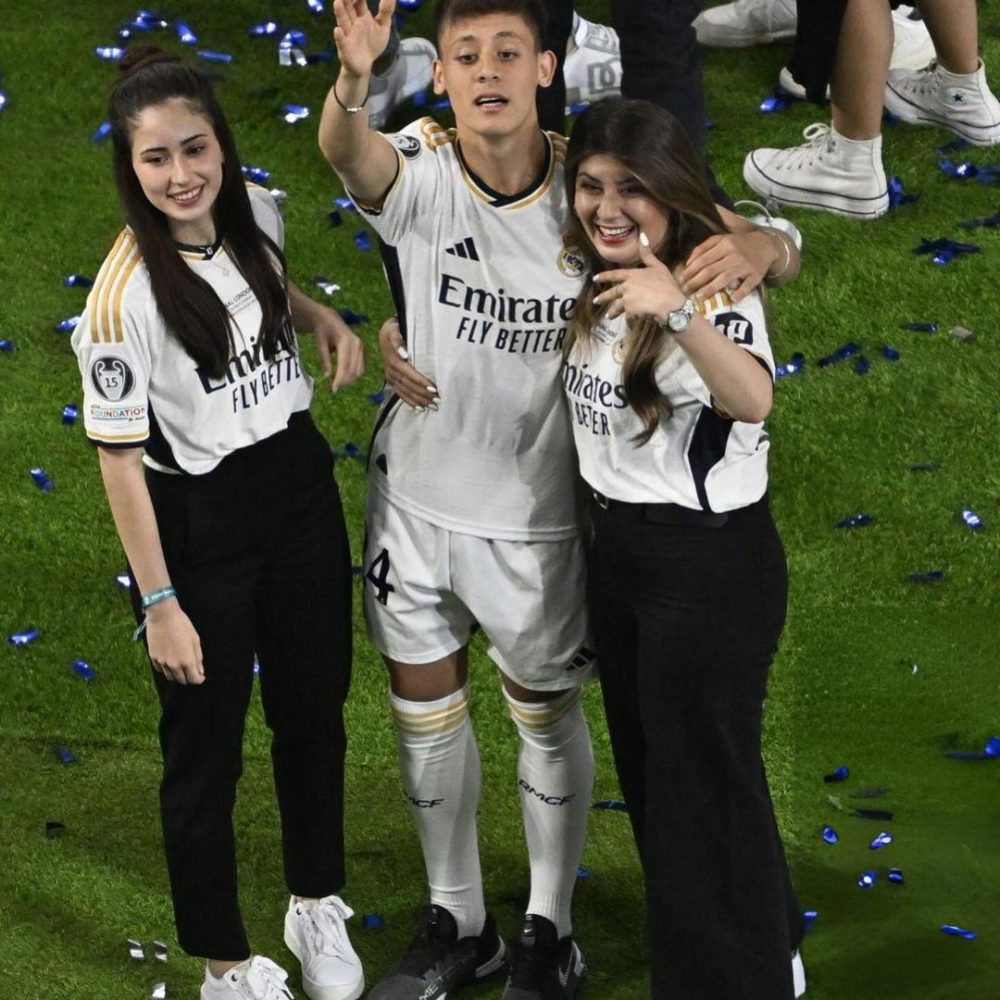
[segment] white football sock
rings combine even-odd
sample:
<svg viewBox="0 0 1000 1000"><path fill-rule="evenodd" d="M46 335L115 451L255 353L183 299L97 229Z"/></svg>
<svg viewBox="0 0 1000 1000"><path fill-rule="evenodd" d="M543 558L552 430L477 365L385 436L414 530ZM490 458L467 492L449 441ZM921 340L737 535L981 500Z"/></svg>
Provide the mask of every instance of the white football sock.
<svg viewBox="0 0 1000 1000"><path fill-rule="evenodd" d="M456 920L459 937L481 934L486 917L478 848L476 819L481 783L480 758L469 716L468 687L432 702L411 702L390 693L391 706L397 729L397 747L404 788L419 834L427 873L431 902L447 909Z"/></svg>
<svg viewBox="0 0 1000 1000"><path fill-rule="evenodd" d="M583 848L594 780L594 758L587 724L582 710L580 689L573 689L548 702L528 703L514 699L505 689L504 693L521 741L518 765L518 774L531 874L531 891L527 912L545 917L555 923L560 939L571 934L571 901Z"/></svg>

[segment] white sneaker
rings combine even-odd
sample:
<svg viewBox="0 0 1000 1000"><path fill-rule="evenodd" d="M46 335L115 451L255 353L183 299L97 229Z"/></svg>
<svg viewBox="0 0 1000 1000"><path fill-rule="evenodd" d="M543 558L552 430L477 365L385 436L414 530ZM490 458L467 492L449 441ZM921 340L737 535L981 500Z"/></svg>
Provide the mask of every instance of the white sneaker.
<svg viewBox="0 0 1000 1000"><path fill-rule="evenodd" d="M284 939L289 949L301 962L304 993L312 1000L356 1000L364 992L364 977L361 963L348 938L345 922L354 912L335 894L315 901L298 902L292 897L285 920Z"/></svg>
<svg viewBox="0 0 1000 1000"><path fill-rule="evenodd" d="M201 1000L292 1000L293 995L286 984L288 974L274 962L262 956L254 957L232 968L222 978L216 978L207 969L200 993Z"/></svg>
<svg viewBox="0 0 1000 1000"><path fill-rule="evenodd" d="M886 176L881 161L881 136L868 140L849 140L824 124L814 123L804 130L805 144L787 149L764 148L751 151L745 159L743 172L746 182L759 194L780 204L826 211L861 219L873 219L885 214L889 206Z"/></svg>
<svg viewBox="0 0 1000 1000"><path fill-rule="evenodd" d="M797 1000L806 993L806 979L804 965L800 951L796 949L792 954L792 965L794 992L794 996Z"/></svg>
<svg viewBox="0 0 1000 1000"><path fill-rule="evenodd" d="M706 9L692 22L699 43L711 47L736 48L766 43L794 36L797 22L795 0L737 0L731 3Z"/></svg>
<svg viewBox="0 0 1000 1000"><path fill-rule="evenodd" d="M1000 104L987 85L984 66L980 60L976 73L953 74L936 63L919 70L900 69L890 72L885 91L885 108L903 121L911 123L932 123L944 126L974 145L989 146L1000 143Z"/></svg>
<svg viewBox="0 0 1000 1000"><path fill-rule="evenodd" d="M563 67L568 106L585 103L591 103L602 98L620 95L622 73L619 37L613 28L588 21L574 12L572 36Z"/></svg>
<svg viewBox="0 0 1000 1000"><path fill-rule="evenodd" d="M922 19L911 19L912 7L901 6L892 12L894 32L893 50L889 69L919 69L928 65L936 56L932 40ZM780 70L778 84L780 89L796 99L806 100L806 88L795 80L787 66ZM830 98L829 86L825 97Z"/></svg>
<svg viewBox="0 0 1000 1000"><path fill-rule="evenodd" d="M436 54L435 46L428 40L416 37L402 38L396 57L387 72L380 76L371 76L371 88L367 104L369 127L378 130L383 128L396 108L407 100L428 87L432 80L432 67Z"/></svg>

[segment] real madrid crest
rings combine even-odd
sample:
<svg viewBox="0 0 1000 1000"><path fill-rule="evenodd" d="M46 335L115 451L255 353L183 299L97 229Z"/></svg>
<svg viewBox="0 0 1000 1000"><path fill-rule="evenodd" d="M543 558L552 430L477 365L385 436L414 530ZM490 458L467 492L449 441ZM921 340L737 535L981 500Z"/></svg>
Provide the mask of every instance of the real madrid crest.
<svg viewBox="0 0 1000 1000"><path fill-rule="evenodd" d="M625 349L625 338L621 337L615 341L612 345L611 351L612 357L616 364L622 365L624 362L626 350Z"/></svg>
<svg viewBox="0 0 1000 1000"><path fill-rule="evenodd" d="M573 278L580 277L586 272L587 266L585 257L570 235L564 235L563 244L557 256L557 263L560 270L565 276Z"/></svg>

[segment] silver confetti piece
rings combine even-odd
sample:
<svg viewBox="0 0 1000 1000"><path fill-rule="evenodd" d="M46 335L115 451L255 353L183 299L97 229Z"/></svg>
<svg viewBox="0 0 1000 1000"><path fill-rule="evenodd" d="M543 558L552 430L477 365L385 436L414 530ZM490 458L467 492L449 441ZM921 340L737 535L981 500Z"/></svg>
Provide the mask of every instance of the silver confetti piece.
<svg viewBox="0 0 1000 1000"><path fill-rule="evenodd" d="M155 940L152 942L154 954L154 959L159 962L166 963L168 959L168 950L165 942L159 940Z"/></svg>
<svg viewBox="0 0 1000 1000"><path fill-rule="evenodd" d="M160 982L153 985L151 992L151 1000L166 1000L167 994L167 987L165 982Z"/></svg>
<svg viewBox="0 0 1000 1000"><path fill-rule="evenodd" d="M129 949L130 958L135 961L145 961L145 953L142 943L135 939L127 939L127 942Z"/></svg>

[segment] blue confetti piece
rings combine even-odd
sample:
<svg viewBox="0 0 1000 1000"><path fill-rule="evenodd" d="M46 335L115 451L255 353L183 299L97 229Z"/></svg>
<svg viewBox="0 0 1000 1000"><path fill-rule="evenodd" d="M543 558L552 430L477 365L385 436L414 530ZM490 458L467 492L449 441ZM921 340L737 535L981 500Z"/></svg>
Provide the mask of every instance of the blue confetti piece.
<svg viewBox="0 0 1000 1000"><path fill-rule="evenodd" d="M945 572L942 570L932 570L913 573L906 578L910 581L917 583L932 583L940 581L945 578Z"/></svg>
<svg viewBox="0 0 1000 1000"><path fill-rule="evenodd" d="M945 155L967 148L970 144L966 139L959 137L938 147L936 151L940 154Z"/></svg>
<svg viewBox="0 0 1000 1000"><path fill-rule="evenodd" d="M90 288L94 284L93 279L81 274L71 274L63 279L63 285L67 287L73 287Z"/></svg>
<svg viewBox="0 0 1000 1000"><path fill-rule="evenodd" d="M894 362L900 360L901 355L899 350L897 348L887 345L883 345L881 349L881 354L886 359Z"/></svg>
<svg viewBox="0 0 1000 1000"><path fill-rule="evenodd" d="M373 394L367 395L368 402L374 405L380 405L385 401L386 395L385 390L381 390Z"/></svg>
<svg viewBox="0 0 1000 1000"><path fill-rule="evenodd" d="M269 37L278 34L281 30L279 24L273 21L267 21L252 26L248 31L249 36L254 37Z"/></svg>
<svg viewBox="0 0 1000 1000"><path fill-rule="evenodd" d="M363 576L364 568L362 565L352 565L352 574L357 577Z"/></svg>
<svg viewBox="0 0 1000 1000"><path fill-rule="evenodd" d="M904 188L901 178L897 176L891 176L888 181L888 195L890 208L894 208L914 203L920 199L920 193L907 193Z"/></svg>
<svg viewBox="0 0 1000 1000"><path fill-rule="evenodd" d="M363 914L361 920L361 926L365 929L376 929L384 926L384 919L382 915L378 914Z"/></svg>
<svg viewBox="0 0 1000 1000"><path fill-rule="evenodd" d="M63 408L62 415L62 423L65 425L74 425L78 417L78 408L77 404L68 404Z"/></svg>
<svg viewBox="0 0 1000 1000"><path fill-rule="evenodd" d="M913 254L929 255L935 265L944 266L961 256L982 252L978 245L962 243L943 237L936 240L924 240L913 250Z"/></svg>
<svg viewBox="0 0 1000 1000"><path fill-rule="evenodd" d="M422 0L399 0L398 5L401 9L409 12L413 12L418 10L422 4Z"/></svg>
<svg viewBox="0 0 1000 1000"><path fill-rule="evenodd" d="M982 530L985 526L978 514L971 509L963 509L961 516L963 523L968 527L975 530Z"/></svg>
<svg viewBox="0 0 1000 1000"><path fill-rule="evenodd" d="M342 196L334 199L335 206L343 210L348 211L357 212L357 208L353 201L348 197Z"/></svg>
<svg viewBox="0 0 1000 1000"><path fill-rule="evenodd" d="M704 122L704 126L707 131L711 131L717 129L717 122L707 118Z"/></svg>
<svg viewBox="0 0 1000 1000"><path fill-rule="evenodd" d="M829 826L825 826L822 831L822 837L825 842L832 845L838 843L839 839L839 835L833 827Z"/></svg>
<svg viewBox="0 0 1000 1000"><path fill-rule="evenodd" d="M4 110L8 102L8 96L4 91L0 90L0 111Z"/></svg>
<svg viewBox="0 0 1000 1000"><path fill-rule="evenodd" d="M619 800L602 800L594 802L592 808L594 809L608 811L618 811L629 812L627 804Z"/></svg>
<svg viewBox="0 0 1000 1000"><path fill-rule="evenodd" d="M269 181L271 176L271 172L261 167L243 165L242 170L243 174L252 182L261 185L266 185Z"/></svg>
<svg viewBox="0 0 1000 1000"><path fill-rule="evenodd" d="M372 245L370 236L367 231L360 231L354 235L354 241L355 245L359 251L369 251Z"/></svg>
<svg viewBox="0 0 1000 1000"><path fill-rule="evenodd" d="M867 889L873 888L877 882L877 872L869 870L870 871L864 871L859 878L857 883L860 888Z"/></svg>
<svg viewBox="0 0 1000 1000"><path fill-rule="evenodd" d="M306 0L308 8L313 14L321 14L325 12L324 4L319 0Z"/></svg>
<svg viewBox="0 0 1000 1000"><path fill-rule="evenodd" d="M972 930L966 929L956 925L946 924L940 926L940 931L945 934L951 936L960 937L967 940L975 940L978 936L977 932Z"/></svg>
<svg viewBox="0 0 1000 1000"><path fill-rule="evenodd" d="M111 123L107 121L101 123L91 136L90 141L95 144L102 142L111 134L112 128Z"/></svg>
<svg viewBox="0 0 1000 1000"><path fill-rule="evenodd" d="M234 60L232 54L213 50L196 50L196 56L204 61L216 63L230 63Z"/></svg>
<svg viewBox="0 0 1000 1000"><path fill-rule="evenodd" d="M121 60L125 52L124 48L116 46L99 46L95 48L96 55L100 58L107 61L113 61L117 62Z"/></svg>
<svg viewBox="0 0 1000 1000"><path fill-rule="evenodd" d="M590 870L582 865L578 867L577 876L578 880L586 880L591 878L592 874Z"/></svg>
<svg viewBox="0 0 1000 1000"><path fill-rule="evenodd" d="M41 631L36 628L32 628L8 636L8 642L12 645L20 647L29 645L41 637Z"/></svg>
<svg viewBox="0 0 1000 1000"><path fill-rule="evenodd" d="M840 362L858 354L862 348L857 343L849 342L836 349L834 352L819 359L817 363L821 367L827 367L833 364Z"/></svg>
<svg viewBox="0 0 1000 1000"><path fill-rule="evenodd" d="M892 834L888 832L881 832L869 843L869 849L873 851L881 849L890 845L894 842L894 838Z"/></svg>
<svg viewBox="0 0 1000 1000"><path fill-rule="evenodd" d="M992 215L960 222L959 226L966 229L973 230L979 228L995 228L1000 225L1000 209Z"/></svg>
<svg viewBox="0 0 1000 1000"><path fill-rule="evenodd" d="M292 124L310 117L310 111L308 107L291 103L283 104L283 118L286 123Z"/></svg>
<svg viewBox="0 0 1000 1000"><path fill-rule="evenodd" d="M325 49L317 52L311 53L306 56L306 64L311 65L332 62L336 56L335 48L328 47Z"/></svg>
<svg viewBox="0 0 1000 1000"><path fill-rule="evenodd" d="M988 740L984 747L984 754L989 758L993 758L1000 757L1000 737L994 736Z"/></svg>
<svg viewBox="0 0 1000 1000"><path fill-rule="evenodd" d="M569 106L569 114L574 117L578 116L590 106L590 102L575 102Z"/></svg>
<svg viewBox="0 0 1000 1000"><path fill-rule="evenodd" d="M186 22L178 20L174 22L174 28L180 42L185 45L192 45L196 44L198 40L197 36Z"/></svg>
<svg viewBox="0 0 1000 1000"><path fill-rule="evenodd" d="M82 315L76 315L61 321L56 325L55 329L59 332L72 332L76 327L82 318Z"/></svg>
<svg viewBox="0 0 1000 1000"><path fill-rule="evenodd" d="M259 662L255 657L253 665L252 671L254 675L259 675L261 667Z"/></svg>
<svg viewBox="0 0 1000 1000"><path fill-rule="evenodd" d="M777 90L762 100L759 105L759 109L762 113L769 114L777 113L785 110L791 105L792 101L787 93L781 90Z"/></svg>
<svg viewBox="0 0 1000 1000"><path fill-rule="evenodd" d="M938 324L935 322L912 321L901 324L901 329L918 332L923 332L932 333L938 331Z"/></svg>
<svg viewBox="0 0 1000 1000"><path fill-rule="evenodd" d="M839 529L847 529L866 526L874 522L873 516L865 512L861 512L857 514L843 519L835 523L835 527Z"/></svg>
<svg viewBox="0 0 1000 1000"><path fill-rule="evenodd" d="M78 759L70 748L61 744L56 744L53 749L60 761L64 764L70 764L77 763Z"/></svg>
<svg viewBox="0 0 1000 1000"><path fill-rule="evenodd" d="M883 114L882 119L884 124L891 127L899 124L901 120L887 109L883 109Z"/></svg>
<svg viewBox="0 0 1000 1000"><path fill-rule="evenodd" d="M887 877L889 882L893 884L900 885L906 884L903 873L899 868L890 868Z"/></svg>
<svg viewBox="0 0 1000 1000"><path fill-rule="evenodd" d="M339 310L340 317L350 326L360 325L369 322L368 314L358 313L349 308Z"/></svg>
<svg viewBox="0 0 1000 1000"><path fill-rule="evenodd" d="M871 361L865 355L860 355L855 361L853 367L854 372L859 375L864 375L871 369Z"/></svg>
<svg viewBox="0 0 1000 1000"><path fill-rule="evenodd" d="M343 447L344 454L348 457L356 458L362 454L358 446L353 442L347 442Z"/></svg>
<svg viewBox="0 0 1000 1000"><path fill-rule="evenodd" d="M13 353L16 349L16 344L12 341L5 339L0 339L0 352L7 353Z"/></svg>
<svg viewBox="0 0 1000 1000"><path fill-rule="evenodd" d="M824 776L823 779L824 783L835 783L843 781L848 778L850 772L848 766L838 766L834 771Z"/></svg>
<svg viewBox="0 0 1000 1000"><path fill-rule="evenodd" d="M984 746L981 751L948 751L944 755L952 759L963 760L986 760L995 759L1000 756L1000 737L991 737Z"/></svg>
<svg viewBox="0 0 1000 1000"><path fill-rule="evenodd" d="M124 572L116 575L116 582L119 587L125 590L129 590L131 586L131 578L128 572Z"/></svg>
<svg viewBox="0 0 1000 1000"><path fill-rule="evenodd" d="M307 43L307 37L304 31L294 28L287 31L283 36L278 46L288 49L293 48L304 48Z"/></svg>
<svg viewBox="0 0 1000 1000"><path fill-rule="evenodd" d="M776 377L780 378L800 374L805 370L805 358L803 352L795 352L786 363L776 367Z"/></svg>
<svg viewBox="0 0 1000 1000"><path fill-rule="evenodd" d="M442 98L432 102L430 105L430 110L449 110L451 107L450 99L446 98Z"/></svg>
<svg viewBox="0 0 1000 1000"><path fill-rule="evenodd" d="M73 672L87 683L91 682L96 679L96 671L84 659L75 659L71 664Z"/></svg>
<svg viewBox="0 0 1000 1000"><path fill-rule="evenodd" d="M53 484L50 478L44 470L39 467L30 470L29 474L31 479L40 490L45 493L51 493L53 489Z"/></svg>
<svg viewBox="0 0 1000 1000"><path fill-rule="evenodd" d="M131 22L132 26L140 30L147 30L163 29L168 27L168 22L160 15L146 9L143 9L138 12Z"/></svg>
<svg viewBox="0 0 1000 1000"><path fill-rule="evenodd" d="M805 910L802 914L803 935L808 934L819 917L819 911L813 910Z"/></svg>
<svg viewBox="0 0 1000 1000"><path fill-rule="evenodd" d="M327 216L329 227L339 227L342 223L342 216L338 210L331 210Z"/></svg>

